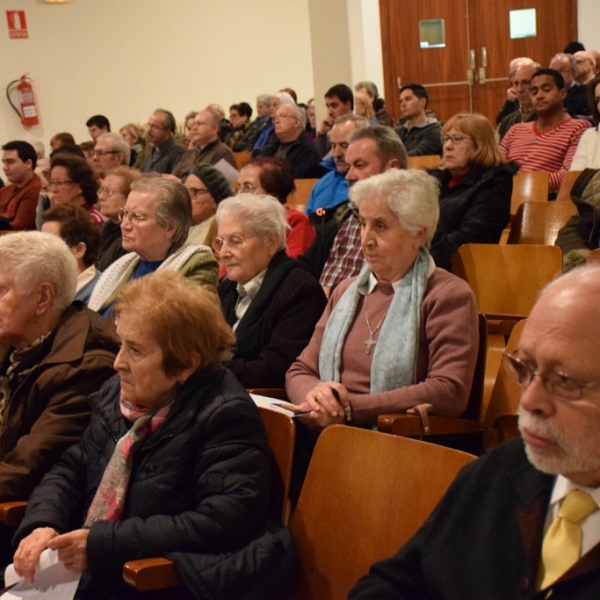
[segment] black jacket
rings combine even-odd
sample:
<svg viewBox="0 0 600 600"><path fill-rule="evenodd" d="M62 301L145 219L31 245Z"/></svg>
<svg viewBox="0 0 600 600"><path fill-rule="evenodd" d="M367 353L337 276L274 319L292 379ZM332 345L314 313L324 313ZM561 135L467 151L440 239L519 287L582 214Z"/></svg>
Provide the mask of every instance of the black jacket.
<svg viewBox="0 0 600 600"><path fill-rule="evenodd" d="M116 224L109 220L102 227L100 231L101 235L101 243L100 254L96 263L97 270L104 271L114 262L129 252L122 248L122 238L120 225Z"/></svg>
<svg viewBox="0 0 600 600"><path fill-rule="evenodd" d="M194 373L182 387L165 422L135 453L130 483L122 521L98 521L90 527L87 550L92 580L100 581L103 587L122 588L122 567L125 561L155 556L170 556L197 598L255 597L253 587L243 587L253 577L257 578L257 589L272 581L275 598L280 581L269 573L260 574L265 562L277 567L290 578L290 540L285 529L275 527L272 532L265 529L265 515L269 503L271 479L269 452L261 418L256 407L232 374L223 368L207 369ZM13 540L14 546L34 529L41 526L51 526L61 533L80 528L117 441L131 427L119 410L120 379L115 375L91 398L94 408L91 422L80 444L67 450L31 496L26 515Z"/></svg>
<svg viewBox="0 0 600 600"><path fill-rule="evenodd" d="M285 157L292 167L294 172L294 179L320 178L327 174L328 170L320 165L321 158L315 145L305 137L303 131L296 140L291 145ZM275 137L276 143L264 146L258 149L253 152L253 157L262 156L275 156L277 150L281 144L279 140Z"/></svg>
<svg viewBox="0 0 600 600"><path fill-rule="evenodd" d="M245 387L284 387L286 371L309 342L315 327L326 305L326 297L317 280L301 268L297 261L289 258L284 252L280 252L272 259L260 289L248 308L235 331L237 343L234 349L234 358L225 364L234 373ZM219 286L219 292L225 317L230 326L236 322L235 308L238 300L237 284L224 277Z"/></svg>
<svg viewBox="0 0 600 600"><path fill-rule="evenodd" d="M447 186L452 176L448 171L437 169L428 171L441 183L440 206L440 216L437 230L432 243L431 254L437 266L446 269L450 269L450 256L462 245L468 243L498 243L502 233L510 221L510 208L514 174L518 167L511 165L504 165L483 170L472 170L465 181L451 188Z"/></svg>

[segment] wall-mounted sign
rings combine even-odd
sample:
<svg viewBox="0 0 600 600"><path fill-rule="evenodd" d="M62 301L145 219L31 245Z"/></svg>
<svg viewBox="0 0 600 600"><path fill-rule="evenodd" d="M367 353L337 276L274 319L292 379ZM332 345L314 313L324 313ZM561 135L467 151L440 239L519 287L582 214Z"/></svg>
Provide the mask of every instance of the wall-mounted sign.
<svg viewBox="0 0 600 600"><path fill-rule="evenodd" d="M10 11L6 11L9 35L10 39L28 39L28 34L26 22L25 11L21 10L14 10Z"/></svg>

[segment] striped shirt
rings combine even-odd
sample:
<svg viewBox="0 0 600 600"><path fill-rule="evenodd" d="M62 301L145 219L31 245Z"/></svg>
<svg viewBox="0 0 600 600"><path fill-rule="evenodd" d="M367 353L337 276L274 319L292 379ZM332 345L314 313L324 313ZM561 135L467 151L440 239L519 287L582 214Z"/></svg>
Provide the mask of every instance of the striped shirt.
<svg viewBox="0 0 600 600"><path fill-rule="evenodd" d="M549 183L551 189L558 189L563 178L571 164L581 136L591 124L586 120L569 118L544 132L538 131L536 122L520 123L511 127L502 140L500 148L506 159L518 163L522 171L549 171Z"/></svg>

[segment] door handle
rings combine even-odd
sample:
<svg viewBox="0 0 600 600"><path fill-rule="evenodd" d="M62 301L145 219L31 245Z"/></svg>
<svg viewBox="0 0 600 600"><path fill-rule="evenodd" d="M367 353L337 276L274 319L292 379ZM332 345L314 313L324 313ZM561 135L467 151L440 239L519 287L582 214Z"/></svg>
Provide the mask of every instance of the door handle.
<svg viewBox="0 0 600 600"><path fill-rule="evenodd" d="M401 83L401 77L397 77L397 86L398 90L400 90L402 86Z"/></svg>
<svg viewBox="0 0 600 600"><path fill-rule="evenodd" d="M486 47L482 47L481 52L481 61L482 65L484 68L488 66L487 63L487 51Z"/></svg>
<svg viewBox="0 0 600 600"><path fill-rule="evenodd" d="M475 69L476 65L475 64L476 57L475 52L472 48L469 52L468 59L469 69Z"/></svg>
<svg viewBox="0 0 600 600"><path fill-rule="evenodd" d="M484 85L486 82L486 72L484 67L480 67L479 70L479 77L478 77L480 85Z"/></svg>

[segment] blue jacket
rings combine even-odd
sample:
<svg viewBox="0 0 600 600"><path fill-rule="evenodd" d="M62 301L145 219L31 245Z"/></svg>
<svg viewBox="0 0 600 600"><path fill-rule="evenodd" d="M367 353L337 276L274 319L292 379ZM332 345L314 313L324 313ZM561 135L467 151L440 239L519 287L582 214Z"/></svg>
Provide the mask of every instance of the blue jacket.
<svg viewBox="0 0 600 600"><path fill-rule="evenodd" d="M318 181L314 187L309 198L306 209L306 214L309 215L314 212L319 208L331 208L340 204L348 199L348 184L344 175L340 174L337 170L332 156L319 164L323 167L331 171Z"/></svg>

